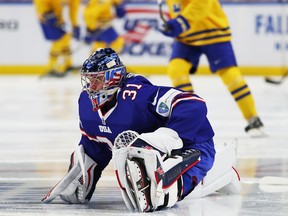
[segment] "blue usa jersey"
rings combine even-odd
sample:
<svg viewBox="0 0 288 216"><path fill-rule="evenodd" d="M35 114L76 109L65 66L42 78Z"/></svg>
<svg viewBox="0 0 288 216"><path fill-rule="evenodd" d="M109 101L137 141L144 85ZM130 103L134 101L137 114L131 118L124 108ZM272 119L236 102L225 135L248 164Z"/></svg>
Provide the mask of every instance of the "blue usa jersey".
<svg viewBox="0 0 288 216"><path fill-rule="evenodd" d="M84 146L85 151L97 164L102 170L107 166L112 157L112 149L114 140L119 133L126 130L132 130L141 133L153 132L160 127L167 127L177 131L184 144L183 149L199 149L202 153L200 166L203 160L203 164L198 171L196 167L192 174L187 171L192 180L196 176L201 181L213 164L215 154L213 140L214 133L207 118L207 108L204 100L198 96L187 92L183 92L170 87L158 86L152 85L145 77L127 74L123 86L117 94L117 102L108 112L104 113L100 110L94 112L90 99L86 91L82 92L79 99L79 105L80 127L82 134L80 144Z"/></svg>

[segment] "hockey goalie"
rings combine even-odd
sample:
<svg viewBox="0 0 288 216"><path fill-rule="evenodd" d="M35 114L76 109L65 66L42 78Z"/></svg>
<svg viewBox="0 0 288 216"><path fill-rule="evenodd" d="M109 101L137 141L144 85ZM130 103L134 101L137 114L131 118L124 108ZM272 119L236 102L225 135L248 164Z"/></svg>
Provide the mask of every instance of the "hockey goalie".
<svg viewBox="0 0 288 216"><path fill-rule="evenodd" d="M231 144L215 150L213 138L214 132L207 117L207 107L204 99L195 94L164 86L158 86L154 85L142 76L129 73L116 52L110 48L102 48L95 51L83 64L81 72L81 80L83 88L78 101L81 137L78 147L71 155L69 168L67 174L47 194L42 200L42 203L49 203L59 196L64 201L71 204L85 204L90 202L99 179L110 161L114 162L115 173L123 199L128 209L134 212L150 212L172 207L186 197L202 197L215 192L230 194L239 194L241 189L240 178L235 168L236 155L235 146Z"/></svg>

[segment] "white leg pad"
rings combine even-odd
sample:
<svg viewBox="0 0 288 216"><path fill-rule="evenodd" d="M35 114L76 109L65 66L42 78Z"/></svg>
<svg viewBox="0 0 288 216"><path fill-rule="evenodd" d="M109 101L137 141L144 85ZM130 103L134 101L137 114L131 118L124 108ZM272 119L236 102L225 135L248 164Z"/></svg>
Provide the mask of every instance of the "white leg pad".
<svg viewBox="0 0 288 216"><path fill-rule="evenodd" d="M236 194L240 193L241 187L240 178L235 168L236 160L236 144L227 144L222 148L216 151L215 160L213 166L204 178L202 182L201 181L188 197L198 198L206 196L217 191L221 193L230 194Z"/></svg>
<svg viewBox="0 0 288 216"><path fill-rule="evenodd" d="M63 178L52 188L42 200L42 203L49 203L54 200L57 196L61 196L59 197L66 202L75 204L82 203L88 203L91 197L87 199L87 196L93 188L93 185L96 180L94 178L94 173L96 166L97 168L97 163L94 161L86 154L82 145L79 145L73 153L73 159L70 163L71 168Z"/></svg>

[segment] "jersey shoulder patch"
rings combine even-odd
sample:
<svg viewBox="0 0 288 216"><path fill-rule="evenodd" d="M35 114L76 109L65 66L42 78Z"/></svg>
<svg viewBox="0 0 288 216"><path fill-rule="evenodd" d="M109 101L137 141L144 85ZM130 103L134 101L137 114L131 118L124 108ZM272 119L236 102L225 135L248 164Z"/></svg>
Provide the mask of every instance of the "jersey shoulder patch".
<svg viewBox="0 0 288 216"><path fill-rule="evenodd" d="M174 99L177 95L182 93L181 91L174 89L169 89L165 94L160 97L159 98L158 93L155 97L154 102L157 102L156 108L156 112L160 115L164 117L169 117L172 109L172 103Z"/></svg>

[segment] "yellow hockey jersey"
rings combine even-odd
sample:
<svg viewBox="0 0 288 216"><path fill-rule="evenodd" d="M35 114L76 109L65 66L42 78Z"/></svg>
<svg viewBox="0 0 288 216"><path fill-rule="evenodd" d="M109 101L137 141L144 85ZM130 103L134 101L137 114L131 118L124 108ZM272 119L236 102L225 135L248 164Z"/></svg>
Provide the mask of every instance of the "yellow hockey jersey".
<svg viewBox="0 0 288 216"><path fill-rule="evenodd" d="M108 25L110 25L115 16L114 15L114 6L122 4L122 0L89 0L89 1L85 7L84 12L84 19L86 26L89 30L94 30L100 28L104 28Z"/></svg>
<svg viewBox="0 0 288 216"><path fill-rule="evenodd" d="M190 25L190 29L184 32L177 37L177 40L185 44L197 46L212 44L222 42L226 42L231 40L231 32L228 20L218 0L166 0L169 11L171 18L174 18L179 15L183 16L188 21Z"/></svg>
<svg viewBox="0 0 288 216"><path fill-rule="evenodd" d="M57 18L60 22L64 22L62 13L63 11L63 6L68 5L69 7L69 15L72 27L73 26L78 26L78 12L81 0L33 0L34 6L35 4L36 11L40 20L43 20L43 15L46 13L50 12L54 12Z"/></svg>

